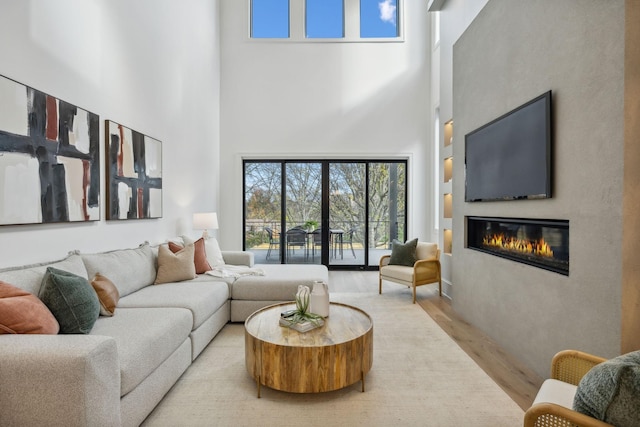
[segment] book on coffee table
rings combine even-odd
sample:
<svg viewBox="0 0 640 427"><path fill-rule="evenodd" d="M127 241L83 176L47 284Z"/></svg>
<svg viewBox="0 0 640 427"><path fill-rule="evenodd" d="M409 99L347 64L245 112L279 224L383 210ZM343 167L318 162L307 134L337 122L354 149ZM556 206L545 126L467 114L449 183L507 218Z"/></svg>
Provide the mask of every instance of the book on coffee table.
<svg viewBox="0 0 640 427"><path fill-rule="evenodd" d="M313 322L308 320L301 322L293 322L287 318L281 317L279 322L281 326L285 326L295 330L299 332L306 332L316 328L324 325L324 319L319 319Z"/></svg>

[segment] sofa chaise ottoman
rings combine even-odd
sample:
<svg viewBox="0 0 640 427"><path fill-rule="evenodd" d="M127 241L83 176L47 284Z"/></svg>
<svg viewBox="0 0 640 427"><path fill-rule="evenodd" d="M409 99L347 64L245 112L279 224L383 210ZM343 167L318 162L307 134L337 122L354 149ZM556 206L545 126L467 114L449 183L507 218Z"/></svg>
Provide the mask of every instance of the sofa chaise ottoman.
<svg viewBox="0 0 640 427"><path fill-rule="evenodd" d="M253 267L261 269L265 275L249 275L240 277L234 281L231 290L231 322L243 322L255 311L266 306L277 303L294 300L299 285L305 285L312 289L314 281L322 281L328 284L328 269L325 265L291 264L257 264Z"/></svg>

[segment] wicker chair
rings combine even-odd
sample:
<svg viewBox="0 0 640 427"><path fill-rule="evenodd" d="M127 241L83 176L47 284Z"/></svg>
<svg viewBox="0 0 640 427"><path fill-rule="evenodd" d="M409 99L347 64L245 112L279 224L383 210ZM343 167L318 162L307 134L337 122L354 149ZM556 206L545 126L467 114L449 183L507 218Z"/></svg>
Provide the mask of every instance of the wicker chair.
<svg viewBox="0 0 640 427"><path fill-rule="evenodd" d="M418 259L412 267L397 265L389 265L390 255L385 255L381 257L379 265L379 293L382 294L382 281L385 280L401 284L413 288L413 303L416 303L416 287L419 286L438 282L439 286L439 295L442 296L441 267L439 259L440 251L435 243L418 242L416 249L416 254Z"/></svg>
<svg viewBox="0 0 640 427"><path fill-rule="evenodd" d="M582 427L612 427L611 425L556 403L547 402L545 398L540 396L547 385L553 387L553 383L546 379L532 406L526 412L524 418L524 427L571 427L575 426ZM574 350L565 350L556 354L552 360L551 373L551 379L576 386L587 372L596 365L605 361L606 359Z"/></svg>

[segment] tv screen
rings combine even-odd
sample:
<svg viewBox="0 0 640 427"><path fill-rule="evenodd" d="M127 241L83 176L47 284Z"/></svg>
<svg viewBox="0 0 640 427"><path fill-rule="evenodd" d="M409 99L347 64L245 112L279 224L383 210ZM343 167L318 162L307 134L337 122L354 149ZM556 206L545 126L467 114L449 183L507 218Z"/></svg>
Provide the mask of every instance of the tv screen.
<svg viewBox="0 0 640 427"><path fill-rule="evenodd" d="M551 198L551 90L474 131L465 136L465 201L470 202L476 201Z"/></svg>

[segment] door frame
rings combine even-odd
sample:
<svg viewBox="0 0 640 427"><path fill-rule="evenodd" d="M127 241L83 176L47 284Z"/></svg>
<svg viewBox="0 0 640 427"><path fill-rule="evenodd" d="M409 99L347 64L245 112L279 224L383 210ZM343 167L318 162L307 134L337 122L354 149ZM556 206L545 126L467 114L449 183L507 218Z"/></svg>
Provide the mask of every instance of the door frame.
<svg viewBox="0 0 640 427"><path fill-rule="evenodd" d="M317 163L321 165L321 215L322 243L320 263L333 270L377 270L379 265L369 265L369 202L365 203L363 239L363 246L364 260L362 264L330 264L329 230L330 214L329 192L330 188L330 163L365 163L365 199L369 201L370 164L377 163L392 163L404 165L405 180L404 185L404 221L403 228L406 235L409 212L409 195L408 190L409 186L408 159L404 158L382 158L378 159L372 158L358 159L354 158L318 159L309 158L291 159L262 158L258 159L245 158L243 162L243 188L242 249L246 251L246 225L247 217L245 196L246 192L246 163L279 163L281 168L280 185L280 229L279 259L281 264L286 264L286 245L284 245L284 231L287 227L286 218L286 165L292 163Z"/></svg>

